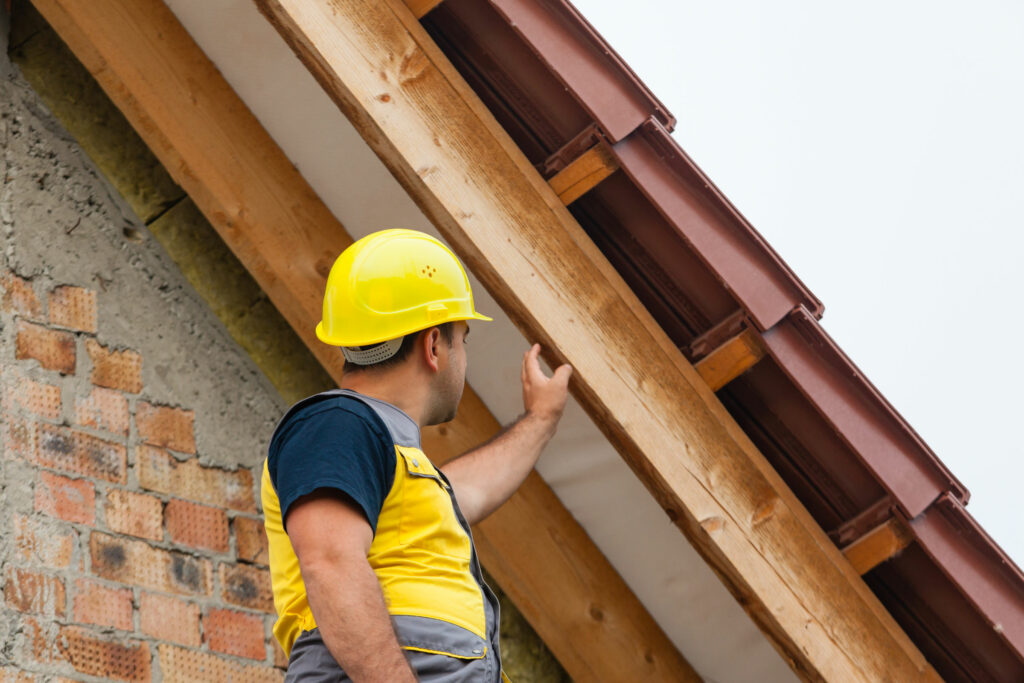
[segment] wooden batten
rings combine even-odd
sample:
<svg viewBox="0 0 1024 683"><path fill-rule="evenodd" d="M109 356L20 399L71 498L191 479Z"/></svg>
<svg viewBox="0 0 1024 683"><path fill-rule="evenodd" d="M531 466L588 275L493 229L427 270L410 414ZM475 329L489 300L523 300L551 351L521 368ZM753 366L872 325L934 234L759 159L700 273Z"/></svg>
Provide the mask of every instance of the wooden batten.
<svg viewBox="0 0 1024 683"><path fill-rule="evenodd" d="M873 529L860 538L847 545L842 551L855 570L862 575L899 553L913 542L914 536L908 525L900 519L893 517Z"/></svg>
<svg viewBox="0 0 1024 683"><path fill-rule="evenodd" d="M747 329L724 343L695 364L695 368L713 391L717 391L755 365L767 353L762 342L754 331Z"/></svg>
<svg viewBox="0 0 1024 683"><path fill-rule="evenodd" d="M708 386L659 327L516 146L400 0L355 0L327 5L296 0L256 0L261 9L373 149L525 334L545 345L551 365L569 361L575 368L571 391L654 496L801 677L813 680L860 681L891 680L939 680L936 673L723 407ZM618 679L600 671L594 680ZM636 671L624 680L647 680Z"/></svg>
<svg viewBox="0 0 1024 683"><path fill-rule="evenodd" d="M420 19L441 3L444 0L405 0L405 3L414 16L418 19Z"/></svg>
<svg viewBox="0 0 1024 683"><path fill-rule="evenodd" d="M564 205L569 205L617 170L620 166L611 151L605 143L598 143L585 152L550 179L549 184Z"/></svg>
<svg viewBox="0 0 1024 683"><path fill-rule="evenodd" d="M320 316L324 282L335 256L353 241L169 10L160 0L92 0L88 3L57 0L33 0L36 5L193 200L335 380L341 381L341 354L316 340L313 331ZM596 546L540 477L534 473L512 499L475 532L484 563L575 680L696 681L700 679ZM490 438L501 427L472 389L467 386L456 421L424 432L424 443L431 456L442 462ZM595 601L600 604L600 620L593 618Z"/></svg>

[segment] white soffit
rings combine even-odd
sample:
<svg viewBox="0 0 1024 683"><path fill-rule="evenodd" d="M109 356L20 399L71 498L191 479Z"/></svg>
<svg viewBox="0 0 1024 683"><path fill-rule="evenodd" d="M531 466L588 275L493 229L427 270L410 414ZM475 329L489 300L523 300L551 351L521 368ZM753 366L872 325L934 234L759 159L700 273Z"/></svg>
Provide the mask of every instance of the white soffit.
<svg viewBox="0 0 1024 683"><path fill-rule="evenodd" d="M796 677L640 483L577 403L571 399L557 436L547 448L537 469L691 664L708 681L796 681ZM293 163L351 235L356 239L381 228L413 228L437 235L436 231L250 0L169 0L167 4ZM513 421L522 410L519 376L522 354L529 344L471 274L478 310L495 318L494 324L476 323L470 339L468 381L502 424Z"/></svg>

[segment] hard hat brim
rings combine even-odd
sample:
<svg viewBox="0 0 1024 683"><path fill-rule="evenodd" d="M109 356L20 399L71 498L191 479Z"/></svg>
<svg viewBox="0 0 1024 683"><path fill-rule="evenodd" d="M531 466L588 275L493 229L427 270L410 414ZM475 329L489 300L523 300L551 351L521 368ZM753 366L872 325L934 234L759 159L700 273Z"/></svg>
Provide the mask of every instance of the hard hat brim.
<svg viewBox="0 0 1024 683"><path fill-rule="evenodd" d="M316 325L315 332L318 339L325 344L342 347L350 347L365 346L384 342L396 337L367 339L365 338L347 337L340 335L329 336L324 329L323 320ZM471 317L461 316L444 319L416 330L411 331L399 336L405 336L449 322L454 322L460 320L478 320L484 322L493 322L492 318L475 311Z"/></svg>

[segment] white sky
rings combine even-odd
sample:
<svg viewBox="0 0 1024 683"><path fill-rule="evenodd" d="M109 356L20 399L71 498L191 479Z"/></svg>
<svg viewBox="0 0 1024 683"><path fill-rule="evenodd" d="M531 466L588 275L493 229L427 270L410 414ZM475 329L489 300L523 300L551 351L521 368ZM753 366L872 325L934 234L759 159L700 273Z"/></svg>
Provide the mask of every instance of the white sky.
<svg viewBox="0 0 1024 683"><path fill-rule="evenodd" d="M804 0L755 1L573 0L577 7L677 117L676 139L827 307L822 325L973 494L968 509L1018 564L1024 566L1024 532L1020 530L1024 450L1017 431L1024 378L1021 355L1024 234L1024 3L1012 0L827 3Z"/></svg>

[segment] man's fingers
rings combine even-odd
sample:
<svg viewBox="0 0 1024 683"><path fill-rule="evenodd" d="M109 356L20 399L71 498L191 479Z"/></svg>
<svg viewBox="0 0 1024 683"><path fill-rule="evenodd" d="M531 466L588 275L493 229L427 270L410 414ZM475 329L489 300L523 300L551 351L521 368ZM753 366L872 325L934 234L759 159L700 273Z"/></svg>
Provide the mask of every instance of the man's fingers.
<svg viewBox="0 0 1024 683"><path fill-rule="evenodd" d="M568 364L564 364L556 369L553 378L561 383L561 384L566 385L571 377L573 372L572 366Z"/></svg>

